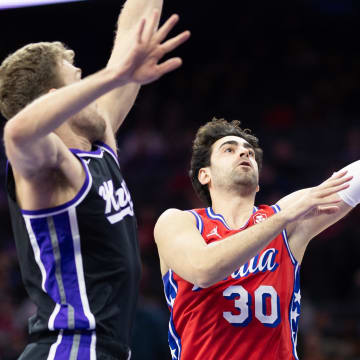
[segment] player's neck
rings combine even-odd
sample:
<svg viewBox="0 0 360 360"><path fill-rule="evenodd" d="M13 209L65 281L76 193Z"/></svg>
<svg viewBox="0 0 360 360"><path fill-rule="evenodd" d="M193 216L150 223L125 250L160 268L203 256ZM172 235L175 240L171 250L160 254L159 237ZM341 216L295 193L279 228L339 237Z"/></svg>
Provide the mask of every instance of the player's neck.
<svg viewBox="0 0 360 360"><path fill-rule="evenodd" d="M92 145L89 139L84 136L79 135L74 133L71 128L71 127L66 124L63 124L62 126L55 130L55 132L60 138L68 148L73 148L82 150L86 151L90 151L92 147Z"/></svg>
<svg viewBox="0 0 360 360"><path fill-rule="evenodd" d="M224 217L228 225L233 229L237 229L242 227L248 220L252 213L255 199L255 194L251 194L247 196L234 196L234 194L227 193L227 194L218 194L212 194L212 208L216 214L220 214Z"/></svg>

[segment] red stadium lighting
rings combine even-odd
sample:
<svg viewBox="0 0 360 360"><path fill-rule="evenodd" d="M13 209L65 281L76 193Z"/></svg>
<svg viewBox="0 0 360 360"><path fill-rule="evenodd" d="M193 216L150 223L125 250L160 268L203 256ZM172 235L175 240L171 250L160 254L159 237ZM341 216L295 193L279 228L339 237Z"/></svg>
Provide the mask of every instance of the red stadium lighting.
<svg viewBox="0 0 360 360"><path fill-rule="evenodd" d="M2 0L0 4L0 9L6 9L22 7L36 6L52 4L61 3L73 2L80 1L86 1L84 0L21 0Z"/></svg>

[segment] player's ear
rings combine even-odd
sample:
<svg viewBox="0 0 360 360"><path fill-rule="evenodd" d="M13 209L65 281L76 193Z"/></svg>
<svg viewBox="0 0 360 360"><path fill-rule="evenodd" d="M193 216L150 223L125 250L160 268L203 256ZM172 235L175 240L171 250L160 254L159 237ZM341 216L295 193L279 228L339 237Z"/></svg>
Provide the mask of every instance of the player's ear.
<svg viewBox="0 0 360 360"><path fill-rule="evenodd" d="M198 173L198 179L201 184L204 185L208 184L210 181L210 171L208 167L204 168L201 168Z"/></svg>
<svg viewBox="0 0 360 360"><path fill-rule="evenodd" d="M256 190L256 192L259 192L260 191L260 187L261 186L257 185Z"/></svg>

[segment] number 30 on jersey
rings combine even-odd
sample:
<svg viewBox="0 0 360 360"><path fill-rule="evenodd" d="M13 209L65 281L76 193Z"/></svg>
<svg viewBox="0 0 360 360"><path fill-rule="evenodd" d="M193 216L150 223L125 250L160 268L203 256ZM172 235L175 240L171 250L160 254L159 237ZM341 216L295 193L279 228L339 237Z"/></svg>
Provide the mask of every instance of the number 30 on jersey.
<svg viewBox="0 0 360 360"><path fill-rule="evenodd" d="M273 327L277 326L280 322L280 302L279 297L275 289L271 286L262 285L257 288L252 296L245 288L240 285L231 286L224 290L223 295L227 300L234 300L234 305L235 309L239 310L240 314L234 314L231 312L223 312L223 317L231 324L235 326L246 326L253 320L253 316L251 306L253 299L255 300L255 318L259 320L264 326Z"/></svg>

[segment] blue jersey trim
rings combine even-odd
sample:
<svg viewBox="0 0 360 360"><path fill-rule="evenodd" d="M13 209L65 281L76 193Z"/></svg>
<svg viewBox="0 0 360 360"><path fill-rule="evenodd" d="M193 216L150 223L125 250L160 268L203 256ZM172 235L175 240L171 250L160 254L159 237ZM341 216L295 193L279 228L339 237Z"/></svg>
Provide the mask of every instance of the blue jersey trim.
<svg viewBox="0 0 360 360"><path fill-rule="evenodd" d="M221 214L216 214L211 207L207 207L209 208L206 208L206 213L209 218L214 220L218 220L222 222L225 227L229 230L231 230L231 229L226 222L224 218Z"/></svg>
<svg viewBox="0 0 360 360"><path fill-rule="evenodd" d="M241 230L247 226L249 222L251 217L246 221L244 225L237 229L231 229L231 227L227 224L225 219L224 218L221 214L216 214L212 208L211 207L207 207L209 208L206 208L206 213L209 218L214 220L218 220L222 222L225 227L229 230ZM253 214L257 211L259 210L255 205L253 208Z"/></svg>
<svg viewBox="0 0 360 360"><path fill-rule="evenodd" d="M203 232L204 228L203 221L201 217L198 213L193 210L186 210L191 213L195 216L196 220L196 225L201 235Z"/></svg>
<svg viewBox="0 0 360 360"><path fill-rule="evenodd" d="M282 234L283 240L285 244L290 258L294 266L296 266L298 263L291 250L290 247L286 230L285 228L282 232ZM270 206L273 208L273 209L275 213L277 213L281 211L281 209L278 204Z"/></svg>
<svg viewBox="0 0 360 360"><path fill-rule="evenodd" d="M169 324L168 341L172 358L173 359L180 359L181 355L181 341L180 337L176 331L173 319L173 308L176 296L177 296L178 286L173 276L173 272L170 268L169 270L163 277L164 288L165 296L166 300L171 312L170 317Z"/></svg>
<svg viewBox="0 0 360 360"><path fill-rule="evenodd" d="M291 340L293 347L293 355L296 360L299 360L296 349L297 343L297 336L300 314L301 310L300 299L301 298L300 293L300 274L299 272L300 268L298 264L294 270L294 284L293 295L290 302L289 311L289 321L291 333ZM297 315L296 319L292 319L292 314L295 310Z"/></svg>

